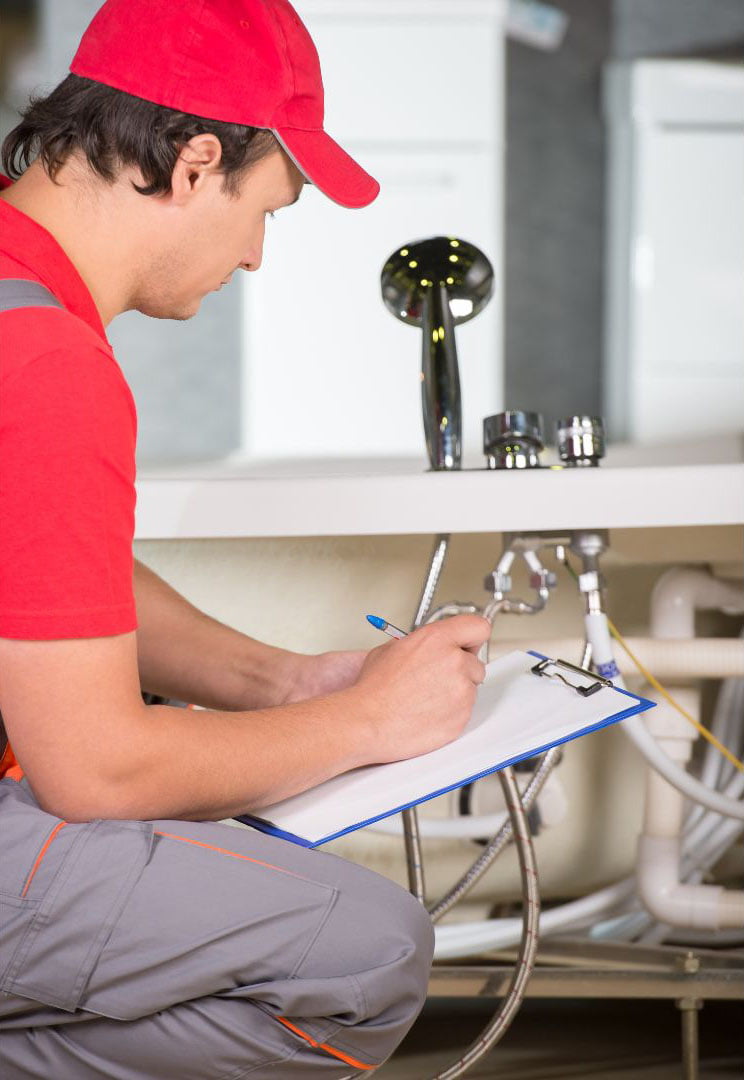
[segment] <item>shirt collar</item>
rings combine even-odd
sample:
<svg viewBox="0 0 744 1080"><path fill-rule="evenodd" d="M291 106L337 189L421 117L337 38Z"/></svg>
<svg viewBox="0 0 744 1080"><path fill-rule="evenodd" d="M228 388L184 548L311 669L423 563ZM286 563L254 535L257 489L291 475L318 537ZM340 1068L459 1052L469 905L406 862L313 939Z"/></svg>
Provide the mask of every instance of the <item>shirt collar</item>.
<svg viewBox="0 0 744 1080"><path fill-rule="evenodd" d="M66 309L86 322L108 345L105 330L91 294L74 265L52 234L33 219L4 200L0 199L0 254L5 254L28 270L33 276L50 290ZM0 174L0 190L9 188L12 181Z"/></svg>

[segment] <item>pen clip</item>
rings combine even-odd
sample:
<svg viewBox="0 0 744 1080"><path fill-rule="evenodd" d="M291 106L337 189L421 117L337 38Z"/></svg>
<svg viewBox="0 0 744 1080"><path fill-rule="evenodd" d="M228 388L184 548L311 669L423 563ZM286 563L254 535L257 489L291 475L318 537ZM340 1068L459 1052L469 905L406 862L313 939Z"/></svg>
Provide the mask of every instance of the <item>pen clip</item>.
<svg viewBox="0 0 744 1080"><path fill-rule="evenodd" d="M571 663L560 659L545 658L537 663L530 670L534 675L558 679L583 697L589 697L604 687L613 688L612 681ZM560 671L546 671L551 666L558 668L562 668L592 680L591 684L587 686L574 682L565 677Z"/></svg>

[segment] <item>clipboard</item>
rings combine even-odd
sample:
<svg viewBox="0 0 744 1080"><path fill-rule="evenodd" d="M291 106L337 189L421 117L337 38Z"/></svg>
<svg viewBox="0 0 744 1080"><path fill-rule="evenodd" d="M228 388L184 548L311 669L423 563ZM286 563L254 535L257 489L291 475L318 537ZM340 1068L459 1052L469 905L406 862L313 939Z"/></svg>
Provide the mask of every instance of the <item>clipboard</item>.
<svg viewBox="0 0 744 1080"><path fill-rule="evenodd" d="M654 707L654 703L613 685L611 681L560 659L553 659L536 652L513 651L489 663L485 682L480 687L471 719L460 737L442 747L421 756L387 764L366 766L337 776L307 791L260 810L258 815L243 815L236 819L264 832L306 847L320 846L381 819L454 790L555 746L588 734Z"/></svg>

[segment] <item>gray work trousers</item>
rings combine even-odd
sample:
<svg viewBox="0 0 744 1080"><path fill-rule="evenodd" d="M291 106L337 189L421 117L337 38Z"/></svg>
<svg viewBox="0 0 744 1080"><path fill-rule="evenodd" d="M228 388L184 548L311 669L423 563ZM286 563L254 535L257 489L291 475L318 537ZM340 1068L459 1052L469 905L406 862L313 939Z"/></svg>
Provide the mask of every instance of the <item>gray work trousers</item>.
<svg viewBox="0 0 744 1080"><path fill-rule="evenodd" d="M26 782L0 781L0 1076L5 1080L216 1080L323 1077L331 1080L368 1075L394 1051L423 1005L433 948L433 928L423 908L405 891L383 877L347 861L254 832L211 822L157 821L100 821L70 825L40 810Z"/></svg>

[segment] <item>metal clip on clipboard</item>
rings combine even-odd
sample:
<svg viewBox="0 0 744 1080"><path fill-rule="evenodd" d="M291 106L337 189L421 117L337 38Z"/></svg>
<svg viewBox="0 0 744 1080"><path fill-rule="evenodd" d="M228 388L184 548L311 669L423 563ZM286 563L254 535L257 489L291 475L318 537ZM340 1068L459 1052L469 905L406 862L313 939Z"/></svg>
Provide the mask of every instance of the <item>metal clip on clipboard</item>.
<svg viewBox="0 0 744 1080"><path fill-rule="evenodd" d="M590 696L604 687L614 688L612 681L564 660L545 658L539 662L530 669L533 674L549 678L556 678L585 698ZM551 672L547 670L551 666L557 668L562 668L592 680L591 685L585 686L572 681L558 671Z"/></svg>

